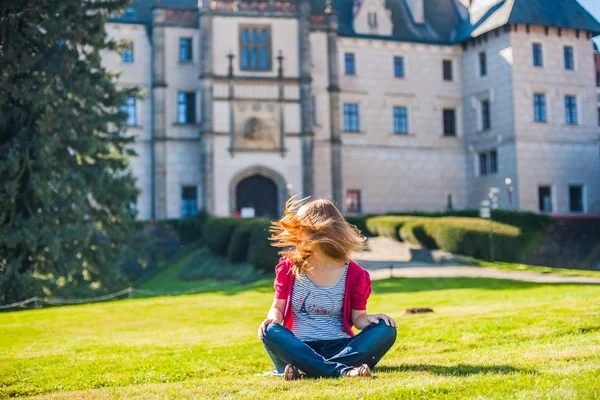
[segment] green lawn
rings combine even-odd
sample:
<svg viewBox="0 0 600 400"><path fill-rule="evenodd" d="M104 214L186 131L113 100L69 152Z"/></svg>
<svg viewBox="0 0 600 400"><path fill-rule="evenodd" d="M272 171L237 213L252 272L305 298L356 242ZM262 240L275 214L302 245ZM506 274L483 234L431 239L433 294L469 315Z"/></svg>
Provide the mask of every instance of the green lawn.
<svg viewBox="0 0 600 400"><path fill-rule="evenodd" d="M281 378L256 376L272 366L255 334L271 302L272 290L269 282L256 283L251 287L227 286L225 290L186 296L126 300L106 303L0 314L0 398L43 395L53 398L209 398L213 397L244 398L402 398L562 399L569 398L600 399L600 285L550 285L486 279L453 278L449 279L397 279L374 282L374 294L370 302L370 311L387 312L398 320L398 341L375 371L376 379L326 379L285 382ZM419 306L432 307L435 314L403 316L405 308Z"/></svg>
<svg viewBox="0 0 600 400"><path fill-rule="evenodd" d="M482 267L493 268L510 271L522 271L539 273L544 274L550 274L566 276L576 276L600 278L600 271L571 269L563 268L558 268L515 263L501 262L492 262L481 260L475 260L476 264Z"/></svg>

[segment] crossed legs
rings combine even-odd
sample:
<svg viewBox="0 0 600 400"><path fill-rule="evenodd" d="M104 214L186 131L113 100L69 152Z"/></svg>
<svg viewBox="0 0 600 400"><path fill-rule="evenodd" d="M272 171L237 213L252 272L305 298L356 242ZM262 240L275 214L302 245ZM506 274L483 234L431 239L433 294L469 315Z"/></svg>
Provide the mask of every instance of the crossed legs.
<svg viewBox="0 0 600 400"><path fill-rule="evenodd" d="M378 324L372 324L366 327L357 336L337 341L302 342L287 328L281 325L273 324L268 325L263 338L263 343L278 372L282 374L286 364L291 364L298 368L311 377L338 377L348 370L366 363L370 368L374 367L392 346L396 338L396 329L388 326L382 320Z"/></svg>

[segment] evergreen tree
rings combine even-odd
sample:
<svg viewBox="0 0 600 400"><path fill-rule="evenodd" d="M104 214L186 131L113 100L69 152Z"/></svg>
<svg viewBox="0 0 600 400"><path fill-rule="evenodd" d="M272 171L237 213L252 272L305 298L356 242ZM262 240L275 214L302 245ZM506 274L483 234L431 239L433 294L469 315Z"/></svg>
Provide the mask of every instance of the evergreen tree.
<svg viewBox="0 0 600 400"><path fill-rule="evenodd" d="M101 54L118 50L119 45L107 37L105 26L107 20L120 14L130 0L1 0L0 5L0 304L13 302L36 295L75 295L94 289L105 291L121 288L126 283L120 275L118 265L129 249L128 242L136 233L135 208L137 193L134 179L128 168L127 157L134 155L130 148L132 138L126 135L122 124L127 115L118 109L128 98L140 96L136 88L116 88L116 76L101 66Z"/></svg>

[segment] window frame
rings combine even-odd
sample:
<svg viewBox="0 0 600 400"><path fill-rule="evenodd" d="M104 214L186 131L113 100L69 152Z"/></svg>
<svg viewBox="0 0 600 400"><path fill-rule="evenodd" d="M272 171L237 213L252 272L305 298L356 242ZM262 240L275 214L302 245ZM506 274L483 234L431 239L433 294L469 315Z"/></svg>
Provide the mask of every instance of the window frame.
<svg viewBox="0 0 600 400"><path fill-rule="evenodd" d="M394 76L395 78L399 78L400 79L405 78L406 73L405 69L404 56L394 56L393 60ZM398 65L400 65L400 70L401 74L398 74Z"/></svg>
<svg viewBox="0 0 600 400"><path fill-rule="evenodd" d="M480 104L481 132L484 132L490 130L492 126L491 121L491 104L489 99L480 99Z"/></svg>
<svg viewBox="0 0 600 400"><path fill-rule="evenodd" d="M442 64L443 80L449 82L450 82L454 81L453 76L453 60L445 59L443 61L442 59Z"/></svg>
<svg viewBox="0 0 600 400"><path fill-rule="evenodd" d="M568 185L569 207L569 212L572 213L585 213L586 211L585 200L585 185L581 184L570 184ZM574 188L578 188L580 191L579 195L580 197L580 203L581 209L579 210L574 210L573 207L572 198L572 194L571 190Z"/></svg>
<svg viewBox="0 0 600 400"><path fill-rule="evenodd" d="M240 24L238 41L239 47L239 65L240 71L257 72L270 72L273 70L272 49L272 30L271 25L265 24ZM261 67L261 50L266 48L267 56L266 54L267 65L265 68ZM252 67L252 50L256 48L256 68ZM260 33L265 30L267 35L266 43L262 43L260 40ZM257 30L259 39L258 42L252 42L252 32ZM245 49L248 48L248 66L244 67L245 61ZM248 33L248 43L244 42L244 33L247 29Z"/></svg>
<svg viewBox="0 0 600 400"><path fill-rule="evenodd" d="M193 62L193 38L191 37L180 37L179 44L180 44L179 49L179 62L187 63L192 62ZM189 54L188 58L182 58L184 47L183 43L185 42L183 41L189 42L189 49L188 47Z"/></svg>
<svg viewBox="0 0 600 400"><path fill-rule="evenodd" d="M409 133L408 108L408 107L401 105L397 106L393 106L393 133L396 135L408 135ZM404 122L404 124L401 123Z"/></svg>
<svg viewBox="0 0 600 400"><path fill-rule="evenodd" d="M127 117L123 124L130 127L137 126L137 102L135 97L128 97L125 104L121 107L121 111L125 112L127 113ZM131 123L130 119L133 119L132 123ZM134 110L131 113L130 110ZM132 104L129 103L132 102Z"/></svg>
<svg viewBox="0 0 600 400"><path fill-rule="evenodd" d="M129 47L126 49L121 49L121 63L124 64L133 64L135 60L134 53L135 46L133 41L132 41L126 44Z"/></svg>
<svg viewBox="0 0 600 400"><path fill-rule="evenodd" d="M546 94L544 93L538 92L533 94L534 121L534 122L539 123L548 123L547 113ZM540 112L538 115L538 107L541 107ZM538 100L538 96L542 100L540 103Z"/></svg>
<svg viewBox="0 0 600 400"><path fill-rule="evenodd" d="M489 175L488 166L488 153L489 152L485 151L484 152L480 152L478 153L479 159L478 157L479 169L479 176L485 176Z"/></svg>
<svg viewBox="0 0 600 400"><path fill-rule="evenodd" d="M543 55L543 47L542 43L534 42L536 43L532 43L532 59L533 65L534 67L543 68L544 64ZM536 63L536 46L539 47L539 64Z"/></svg>
<svg viewBox="0 0 600 400"><path fill-rule="evenodd" d="M349 76L356 76L356 56L354 52L344 52L344 75Z"/></svg>
<svg viewBox="0 0 600 400"><path fill-rule="evenodd" d="M362 191L359 189L347 189L346 192L346 196L345 200L346 206L346 212L360 214L362 211ZM356 207L350 207L350 194L357 195L356 203Z"/></svg>
<svg viewBox="0 0 600 400"><path fill-rule="evenodd" d="M578 110L578 105L577 96L571 95L564 95L565 120L565 124L570 126L574 126L579 125ZM571 102L567 100L573 99L574 100Z"/></svg>
<svg viewBox="0 0 600 400"><path fill-rule="evenodd" d="M181 187L181 209L180 211L181 217L186 217L193 216L197 215L198 211L198 187L195 185L187 185ZM190 190L192 188L195 194L195 197L186 197L186 190ZM190 205L193 207L192 209Z"/></svg>
<svg viewBox="0 0 600 400"><path fill-rule="evenodd" d="M538 210L539 212L548 213L552 213L554 208L554 203L552 191L552 185L542 184L543 185L538 185ZM548 210L544 209L544 205L543 200L541 193L542 189L548 189L549 198L550 200L549 204L549 208Z"/></svg>
<svg viewBox="0 0 600 400"><path fill-rule="evenodd" d="M177 124L181 125L185 125L196 124L198 119L196 109L196 92L177 91ZM191 106L187 101L191 99ZM184 95L183 100L183 103L181 95ZM180 118L185 115L185 119ZM182 106L184 107L183 112L182 111ZM188 118L191 116L193 118Z"/></svg>
<svg viewBox="0 0 600 400"><path fill-rule="evenodd" d="M360 132L360 118L359 103L344 103L343 106L344 132L354 132L352 133ZM351 112L352 109L355 109L355 113Z"/></svg>
<svg viewBox="0 0 600 400"><path fill-rule="evenodd" d="M442 110L443 130L443 137L458 137L457 130L457 121L456 114L457 116L456 108L445 108ZM450 125L447 124L448 120L448 115L452 115L452 124Z"/></svg>
<svg viewBox="0 0 600 400"><path fill-rule="evenodd" d="M487 53L484 51L480 52L479 52L478 58L479 62L479 67L480 77L484 77L487 76Z"/></svg>
<svg viewBox="0 0 600 400"><path fill-rule="evenodd" d="M574 71L575 69L575 51L574 46L566 45L564 46L563 47L563 57L564 69L570 71ZM567 50L570 49L569 57L568 59Z"/></svg>

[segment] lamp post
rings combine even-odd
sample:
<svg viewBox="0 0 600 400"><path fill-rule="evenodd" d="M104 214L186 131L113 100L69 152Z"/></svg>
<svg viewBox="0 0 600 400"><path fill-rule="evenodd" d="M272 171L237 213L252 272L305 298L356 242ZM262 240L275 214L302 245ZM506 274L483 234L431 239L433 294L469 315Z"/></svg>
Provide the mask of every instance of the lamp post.
<svg viewBox="0 0 600 400"><path fill-rule="evenodd" d="M514 189L512 185L512 179L507 177L504 181L507 187L507 192L509 207L511 209L513 209L512 198L512 194Z"/></svg>

